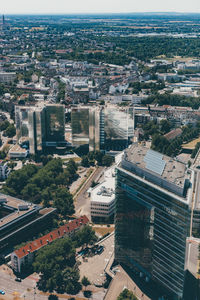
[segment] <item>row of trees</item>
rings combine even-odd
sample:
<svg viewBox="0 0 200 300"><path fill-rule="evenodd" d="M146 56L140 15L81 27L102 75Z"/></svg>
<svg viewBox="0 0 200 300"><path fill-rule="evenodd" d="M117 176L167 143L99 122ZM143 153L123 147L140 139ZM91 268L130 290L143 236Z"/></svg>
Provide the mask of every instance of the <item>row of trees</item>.
<svg viewBox="0 0 200 300"><path fill-rule="evenodd" d="M36 203L41 203L47 207L52 205L57 208L58 213L64 216L73 214L74 210L73 199L67 188L69 186L76 176L77 167L74 161L70 160L67 164L65 169L63 169L62 160L60 159L52 159L44 166L42 168L32 164L29 164L23 167L22 169L12 172L6 181L2 191L7 194L18 197L31 202Z"/></svg>
<svg viewBox="0 0 200 300"><path fill-rule="evenodd" d="M198 109L200 106L200 97L188 97L181 95L171 94L169 93L161 94L156 93L148 97L142 101L142 104L148 105L149 104L157 104L162 106L163 105L180 106L191 107L194 109Z"/></svg>
<svg viewBox="0 0 200 300"><path fill-rule="evenodd" d="M132 93L136 94L140 92L143 89L150 89L152 93L158 92L157 91L162 89L166 87L165 86L164 82L160 81L157 82L159 83L149 82L151 83L141 82L137 81L139 82L134 82L129 85L129 87L133 88Z"/></svg>
<svg viewBox="0 0 200 300"><path fill-rule="evenodd" d="M191 158L195 158L196 155L200 147L200 142L198 142L195 146L195 147L192 152L191 157Z"/></svg>
<svg viewBox="0 0 200 300"><path fill-rule="evenodd" d="M160 152L169 156L175 156L180 152L182 144L190 141L193 139L198 137L200 133L200 123L197 123L196 127L195 128L190 125L186 126L182 128L182 135L177 138L176 138L169 142L165 137L159 134L157 134L153 135L152 142L152 146L151 144L152 149Z"/></svg>

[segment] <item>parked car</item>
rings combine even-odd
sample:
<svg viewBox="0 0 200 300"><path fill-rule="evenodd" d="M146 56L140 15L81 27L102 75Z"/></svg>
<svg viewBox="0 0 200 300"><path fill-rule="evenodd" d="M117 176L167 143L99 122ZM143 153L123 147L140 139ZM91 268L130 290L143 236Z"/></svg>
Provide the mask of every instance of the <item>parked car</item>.
<svg viewBox="0 0 200 300"><path fill-rule="evenodd" d="M95 254L101 254L103 252L104 248L104 246L100 245L102 246L99 246L95 252Z"/></svg>
<svg viewBox="0 0 200 300"><path fill-rule="evenodd" d="M17 277L16 276L15 281L20 282L21 282L21 278Z"/></svg>
<svg viewBox="0 0 200 300"><path fill-rule="evenodd" d="M2 290L0 290L0 294L5 295L5 292Z"/></svg>

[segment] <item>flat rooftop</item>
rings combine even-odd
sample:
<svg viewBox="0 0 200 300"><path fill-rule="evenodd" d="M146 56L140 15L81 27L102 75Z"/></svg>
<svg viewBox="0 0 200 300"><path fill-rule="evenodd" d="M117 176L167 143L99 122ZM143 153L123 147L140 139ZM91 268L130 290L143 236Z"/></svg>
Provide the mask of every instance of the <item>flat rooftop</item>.
<svg viewBox="0 0 200 300"><path fill-rule="evenodd" d="M137 144L132 144L125 152L125 160L130 162L136 165L137 167L142 169L153 175L157 176L181 188L184 188L185 180L190 178L190 174L188 174L186 164L178 161L177 160L150 149L149 147Z"/></svg>
<svg viewBox="0 0 200 300"><path fill-rule="evenodd" d="M0 219L0 230L4 228L3 227L7 225L11 222L20 218L28 213L30 213L40 209L40 207L36 205L26 202L17 198L12 197L8 195L2 194L0 192L0 211L2 207L2 211L4 209L10 210L10 213Z"/></svg>
<svg viewBox="0 0 200 300"><path fill-rule="evenodd" d="M106 171L104 175L104 181L92 189L91 194L91 202L98 202L106 204L108 204L114 200L115 198L115 183L114 170L115 169L111 168L107 170Z"/></svg>
<svg viewBox="0 0 200 300"><path fill-rule="evenodd" d="M26 153L27 151L28 150L21 147L17 144L16 144L10 149L9 153Z"/></svg>

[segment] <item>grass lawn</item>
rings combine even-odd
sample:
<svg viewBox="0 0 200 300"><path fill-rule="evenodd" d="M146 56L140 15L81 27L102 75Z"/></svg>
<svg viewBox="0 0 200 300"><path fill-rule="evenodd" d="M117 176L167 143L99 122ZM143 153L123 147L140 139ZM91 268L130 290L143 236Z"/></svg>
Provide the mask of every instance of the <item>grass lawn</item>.
<svg viewBox="0 0 200 300"><path fill-rule="evenodd" d="M97 234L103 236L108 233L112 233L114 231L114 227L96 227L94 226L93 228Z"/></svg>

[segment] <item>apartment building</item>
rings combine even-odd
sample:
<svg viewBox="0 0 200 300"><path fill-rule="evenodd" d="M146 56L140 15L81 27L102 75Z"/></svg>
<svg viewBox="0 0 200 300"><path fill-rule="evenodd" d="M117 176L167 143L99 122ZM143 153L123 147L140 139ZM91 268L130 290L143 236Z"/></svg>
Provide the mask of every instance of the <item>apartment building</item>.
<svg viewBox="0 0 200 300"><path fill-rule="evenodd" d="M11 255L11 265L13 269L16 273L20 273L23 272L23 269L30 265L33 261L35 253L40 249L45 246L51 243L59 238L72 235L89 222L88 218L86 216L82 216L82 217L70 221L64 225L53 231L31 242L17 250L14 251Z"/></svg>

